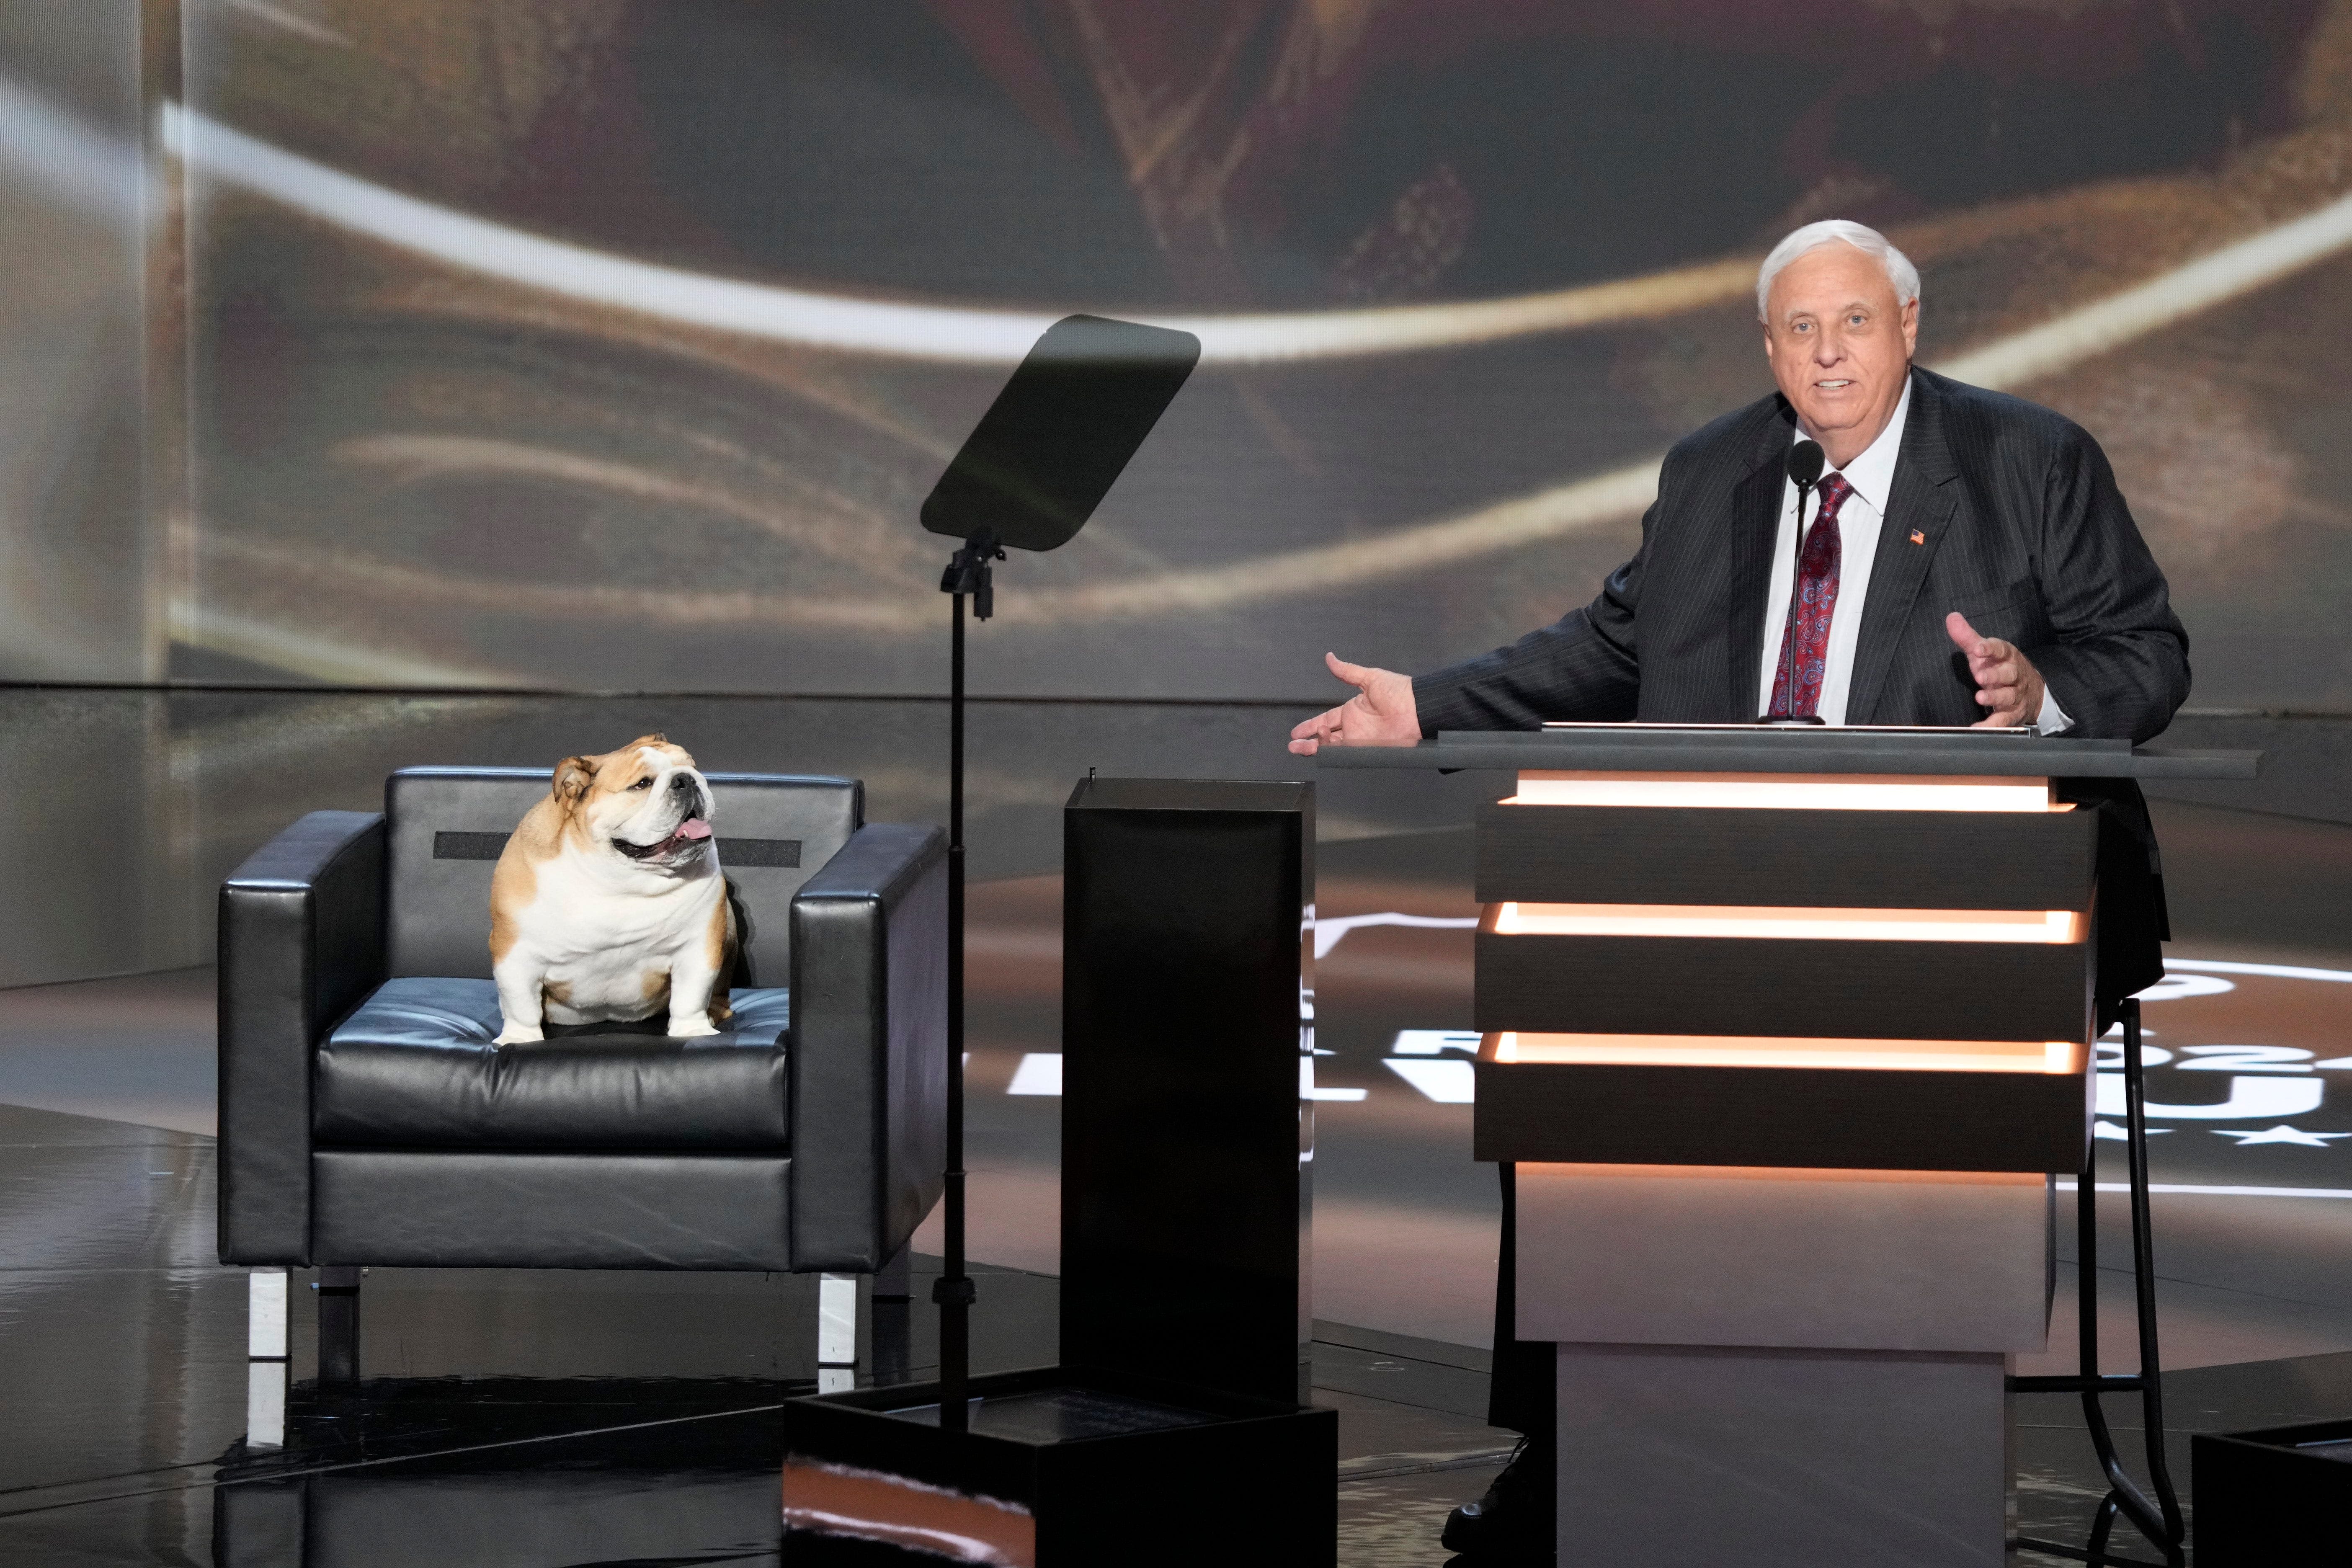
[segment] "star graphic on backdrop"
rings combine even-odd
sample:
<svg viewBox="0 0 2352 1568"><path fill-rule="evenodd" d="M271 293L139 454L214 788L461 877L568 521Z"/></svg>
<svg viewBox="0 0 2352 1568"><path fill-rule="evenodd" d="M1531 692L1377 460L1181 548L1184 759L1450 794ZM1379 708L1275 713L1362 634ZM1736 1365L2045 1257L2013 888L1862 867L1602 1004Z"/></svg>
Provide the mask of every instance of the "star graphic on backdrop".
<svg viewBox="0 0 2352 1568"><path fill-rule="evenodd" d="M2217 1134L2237 1137L2240 1147L2271 1143L2294 1144L2322 1148L2329 1147L2327 1140L2352 1137L2352 1132L2308 1132L2283 1124L2263 1131L2251 1131L2234 1129L2212 1129Z"/></svg>
<svg viewBox="0 0 2352 1568"><path fill-rule="evenodd" d="M2124 1127L2102 1120L2095 1122L2094 1132L2095 1140L2116 1141L2128 1142L2128 1131ZM2147 1134L2151 1137L2162 1135L2174 1130L2167 1128L2149 1128Z"/></svg>

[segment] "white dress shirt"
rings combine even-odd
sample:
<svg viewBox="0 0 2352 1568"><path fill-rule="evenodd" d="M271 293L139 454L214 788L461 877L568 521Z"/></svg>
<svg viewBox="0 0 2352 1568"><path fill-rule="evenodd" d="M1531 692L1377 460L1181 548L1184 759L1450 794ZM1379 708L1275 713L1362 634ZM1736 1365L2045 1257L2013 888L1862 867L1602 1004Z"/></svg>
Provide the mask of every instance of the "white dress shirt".
<svg viewBox="0 0 2352 1568"><path fill-rule="evenodd" d="M1832 525L1840 529L1840 580L1829 633L1818 714L1825 725L1845 724L1854 658L1881 530L1888 524L1886 513L1911 396L1908 383L1887 425L1867 448L1840 470L1851 489ZM1785 480L1766 615L1757 714L1770 711L1797 560L1800 494L1793 480ZM2037 724L2043 733L2055 733L2072 723L2046 689ZM1818 502L1807 505L1807 520L1818 517ZM1791 442L1811 438L1800 426Z"/></svg>

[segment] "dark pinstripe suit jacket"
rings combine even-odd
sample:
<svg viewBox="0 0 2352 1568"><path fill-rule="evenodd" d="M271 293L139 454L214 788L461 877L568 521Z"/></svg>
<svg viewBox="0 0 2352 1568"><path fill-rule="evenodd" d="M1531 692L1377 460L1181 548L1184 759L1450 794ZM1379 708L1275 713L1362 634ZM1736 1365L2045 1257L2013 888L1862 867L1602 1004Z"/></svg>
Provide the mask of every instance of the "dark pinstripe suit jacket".
<svg viewBox="0 0 2352 1568"><path fill-rule="evenodd" d="M1914 368L1910 407L1864 607L1846 715L1851 723L1969 725L1984 716L1964 661L1943 629L1946 614L1959 610L1981 634L2012 641L2029 655L2081 736L2147 739L2163 731L2188 693L2187 635L2097 443L2053 411ZM1794 416L1778 394L1706 425L1669 451L1638 552L1588 605L1510 646L1413 679L1423 731L1530 729L1549 719L1739 722L1756 718L1769 578Z"/></svg>

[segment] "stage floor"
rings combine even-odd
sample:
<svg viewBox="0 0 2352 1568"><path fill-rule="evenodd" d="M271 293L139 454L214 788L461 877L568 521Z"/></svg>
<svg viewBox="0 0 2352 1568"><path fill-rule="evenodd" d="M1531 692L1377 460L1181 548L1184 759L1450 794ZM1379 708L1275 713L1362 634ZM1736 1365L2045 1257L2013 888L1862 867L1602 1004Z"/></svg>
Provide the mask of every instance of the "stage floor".
<svg viewBox="0 0 2352 1568"><path fill-rule="evenodd" d="M214 1145L208 1137L41 1111L0 1107L0 1560L14 1564L215 1564L219 1568L334 1563L541 1568L589 1564L777 1561L778 1402L814 1387L814 1281L789 1277L377 1269L362 1287L362 1384L354 1393L323 1393L316 1384L313 1300L296 1273L294 1391L284 1451L245 1453L244 1273L213 1264ZM1353 1568L1433 1568L1446 1560L1433 1535L1445 1510L1490 1479L1510 1438L1483 1425L1486 1354L1470 1348L1320 1321L1314 1351L1315 1400L1340 1411L1340 1561ZM2187 1434L2327 1418L2352 1410L2352 1352L2190 1370L2168 1379L2174 1474L2188 1480ZM2074 1401L2025 1395L2020 1405L2020 1523L2028 1532L2080 1539L2099 1488ZM1042 1274L982 1268L974 1363L986 1371L1051 1361L1056 1329L1056 1282ZM919 1288L908 1376L929 1373L934 1326ZM2114 1405L2126 1452L2137 1458L2136 1405ZM1252 1563L1245 1521L1235 1520L1234 1564Z"/></svg>
<svg viewBox="0 0 2352 1568"><path fill-rule="evenodd" d="M321 1392L316 1380L314 1275L296 1270L289 1444L278 1454L245 1453L245 1272L215 1264L215 1142L204 1135L0 1105L0 1563L33 1563L551 1564L773 1560L782 1451L775 1405L814 1388L815 1279L793 1276L373 1269L362 1285L362 1385L353 1393ZM1433 1520L1489 1480L1512 1439L1484 1426L1486 1355L1477 1350L1323 1323L1314 1348L1315 1401L1340 1411L1341 1491L1360 1564L1434 1563ZM1048 1276L982 1265L974 1327L975 1370L1006 1370L1055 1360L1057 1283ZM919 1279L903 1378L935 1373L936 1322ZM308 1555L269 1499L310 1488ZM918 1276L936 1275L938 1259L919 1256Z"/></svg>
<svg viewBox="0 0 2352 1568"><path fill-rule="evenodd" d="M0 1110L0 1562L298 1563L294 1542L215 1531L216 1498L262 1495L295 1471L335 1476L341 1517L366 1525L332 1553L314 1538L310 1562L574 1563L654 1560L761 1561L772 1553L776 1404L813 1378L814 1281L779 1277L376 1270L364 1289L364 1389L352 1400L297 1384L295 1445L269 1478L236 1468L244 1406L243 1274L213 1264L211 973L197 970L0 993L0 1100L40 1110ZM2176 925L2175 977L2147 1007L2152 1046L2171 1055L2151 1072L2158 1254L2168 1364L2175 1476L2188 1482L2186 1433L2352 1415L2352 1044L2350 827L2159 802ZM1443 831L1325 843L1319 850L1321 931L1316 1228L1317 1400L1341 1409L1343 1562L1366 1567L1444 1563L1433 1535L1446 1508L1484 1488L1510 1436L1483 1426L1496 1210L1492 1171L1470 1162L1464 1041L1469 994L1467 835ZM976 1359L988 1368L1050 1362L1054 1349L1059 879L1043 875L974 888L971 1141L982 1300ZM2021 1516L2029 1532L2080 1539L2098 1486L2074 1402L2030 1395L2020 1402ZM2122 1247L2103 1258L2111 1371L2130 1356ZM2054 1352L2032 1370L2066 1370L2072 1291L2061 1289ZM931 1336L919 1321L909 1373L921 1374ZM2137 1405L2115 1401L2114 1420L2128 1435ZM312 1375L299 1323L297 1380ZM1251 1561L1240 1521L1234 1562Z"/></svg>

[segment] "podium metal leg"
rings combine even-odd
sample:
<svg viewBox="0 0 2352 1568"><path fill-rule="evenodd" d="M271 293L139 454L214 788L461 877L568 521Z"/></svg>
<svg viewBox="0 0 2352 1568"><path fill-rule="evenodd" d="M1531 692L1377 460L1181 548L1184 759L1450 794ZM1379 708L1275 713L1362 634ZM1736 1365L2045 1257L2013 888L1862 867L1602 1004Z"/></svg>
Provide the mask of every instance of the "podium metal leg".
<svg viewBox="0 0 2352 1568"><path fill-rule="evenodd" d="M2019 1377L2009 1381L2012 1392L2080 1394L2090 1435L2110 1489L2103 1500L2088 1543L2084 1548L2021 1537L2019 1546L2093 1564L2137 1565L2140 1568L2182 1568L2186 1524L2169 1473L2166 1452L2153 1262L2144 1068L2139 1002L2128 998L2121 1005L2126 1100L2126 1152L2139 1366L2137 1374L2104 1375L2099 1372L2095 1144L2077 1184L2078 1310L2079 1373L2070 1376ZM2123 1466L2101 1403L2103 1394L2137 1393L2141 1397L2147 1462L2154 1500L2140 1489ZM2117 1515L2128 1520L2163 1555L2162 1565L2109 1553L2106 1545Z"/></svg>

